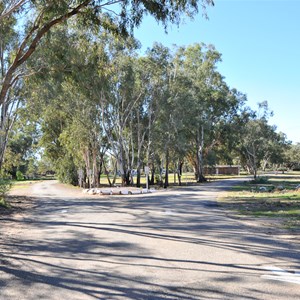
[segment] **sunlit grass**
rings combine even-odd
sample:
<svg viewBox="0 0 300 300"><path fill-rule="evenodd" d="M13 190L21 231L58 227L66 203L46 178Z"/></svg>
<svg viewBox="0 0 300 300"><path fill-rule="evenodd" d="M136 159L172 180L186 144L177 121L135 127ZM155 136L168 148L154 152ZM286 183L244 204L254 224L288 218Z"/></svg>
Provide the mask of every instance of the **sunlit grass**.
<svg viewBox="0 0 300 300"><path fill-rule="evenodd" d="M220 201L221 204L226 208L236 212L241 215L259 217L266 217L278 219L284 219L283 224L289 224L285 227L296 229L294 228L300 228L300 189L296 189L300 182L300 172L294 172L292 173L269 176L265 184L251 184L249 180L237 186L233 187L231 191L224 194Z"/></svg>
<svg viewBox="0 0 300 300"><path fill-rule="evenodd" d="M15 189L24 189L28 188L34 183L41 182L37 180L35 181L29 180L25 180L23 181L14 181L10 182L12 183L12 190Z"/></svg>

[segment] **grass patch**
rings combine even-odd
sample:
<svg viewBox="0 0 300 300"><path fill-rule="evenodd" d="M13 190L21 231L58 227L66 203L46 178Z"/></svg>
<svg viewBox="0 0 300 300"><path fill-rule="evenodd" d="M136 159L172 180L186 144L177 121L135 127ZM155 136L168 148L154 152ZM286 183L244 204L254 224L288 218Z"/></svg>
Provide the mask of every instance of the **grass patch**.
<svg viewBox="0 0 300 300"><path fill-rule="evenodd" d="M41 181L34 181L34 182L31 180L26 180L22 181L14 181L10 182L12 183L12 190L19 189L26 189L30 187L33 183L39 182Z"/></svg>
<svg viewBox="0 0 300 300"><path fill-rule="evenodd" d="M300 229L300 188L296 189L300 184L300 175L299 172L268 176L262 180L250 181L246 181L240 185L233 187L231 191L225 194L220 203L227 209L231 210L241 215L247 216L273 218L280 221L282 227L292 229Z"/></svg>

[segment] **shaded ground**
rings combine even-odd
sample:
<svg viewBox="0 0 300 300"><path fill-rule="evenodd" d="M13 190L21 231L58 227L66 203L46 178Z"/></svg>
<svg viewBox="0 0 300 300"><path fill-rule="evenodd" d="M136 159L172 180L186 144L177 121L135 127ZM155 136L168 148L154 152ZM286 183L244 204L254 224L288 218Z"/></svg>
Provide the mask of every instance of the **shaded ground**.
<svg viewBox="0 0 300 300"><path fill-rule="evenodd" d="M69 193L50 183L42 183L34 186L31 190L32 200L25 199L32 208L10 216L2 216L1 222L0 255L0 299L189 299L299 299L299 288L298 277L300 253L298 239L292 241L261 231L256 231L238 220L228 217L215 201L219 192L224 191L232 182L228 181L211 183L204 186L184 187L180 189L148 195L99 197L95 196L84 196L73 190ZM275 268L284 269L282 273L274 273Z"/></svg>

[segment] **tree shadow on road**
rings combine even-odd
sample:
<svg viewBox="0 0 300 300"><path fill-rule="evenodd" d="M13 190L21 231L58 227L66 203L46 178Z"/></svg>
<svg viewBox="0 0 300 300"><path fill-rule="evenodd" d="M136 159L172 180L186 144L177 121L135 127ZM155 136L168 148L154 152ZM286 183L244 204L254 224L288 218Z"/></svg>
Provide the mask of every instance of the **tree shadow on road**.
<svg viewBox="0 0 300 300"><path fill-rule="evenodd" d="M171 246L189 248L228 250L238 254L250 254L261 257L272 258L280 263L283 259L289 259L292 267L298 267L300 257L298 247L264 234L255 234L245 226L228 217L217 207L206 205L210 200L213 204L214 199L203 199L188 189L184 195L152 195L136 198L132 197L90 198L54 198L49 197L32 199L32 212L19 219L7 218L20 229L18 234L0 238L0 284L2 295L8 297L12 289L16 289L27 299L55 299L64 293L64 299L239 299L264 299L264 291L253 289L245 284L249 278L255 279L263 274L262 266L248 263L239 264L208 260L180 258L179 254L166 254L163 249L155 250L149 246L148 241L160 247L168 242ZM184 278L188 274L192 274L196 281L184 282L168 280L175 272ZM231 291L223 287L220 282L240 282L242 287L240 291ZM279 294L274 290L273 300L279 296L284 299L286 293ZM163 273L162 280L156 280L159 272ZM273 292L268 291L271 299ZM201 278L210 278L209 282ZM99 214L99 220L94 220ZM81 213L88 217L83 218Z"/></svg>

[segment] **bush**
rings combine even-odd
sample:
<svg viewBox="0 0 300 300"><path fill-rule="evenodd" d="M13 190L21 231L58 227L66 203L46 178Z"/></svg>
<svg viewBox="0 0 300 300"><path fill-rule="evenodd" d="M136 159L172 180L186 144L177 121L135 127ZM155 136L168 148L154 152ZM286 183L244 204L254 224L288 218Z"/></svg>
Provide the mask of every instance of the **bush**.
<svg viewBox="0 0 300 300"><path fill-rule="evenodd" d="M56 164L56 173L60 182L75 185L79 184L78 183L78 176L77 169L72 158L68 156L67 155L66 157L59 159Z"/></svg>
<svg viewBox="0 0 300 300"><path fill-rule="evenodd" d="M12 185L10 181L6 180L0 179L0 197L2 198L7 195L7 194L11 188Z"/></svg>
<svg viewBox="0 0 300 300"><path fill-rule="evenodd" d="M160 184L161 183L160 176L157 174L155 174L155 182L156 184Z"/></svg>
<svg viewBox="0 0 300 300"><path fill-rule="evenodd" d="M5 197L11 188L12 185L10 181L8 180L0 179L0 205L6 207L10 207L9 204L5 201Z"/></svg>
<svg viewBox="0 0 300 300"><path fill-rule="evenodd" d="M22 172L19 170L16 172L16 177L17 181L23 181L24 180L24 176Z"/></svg>

